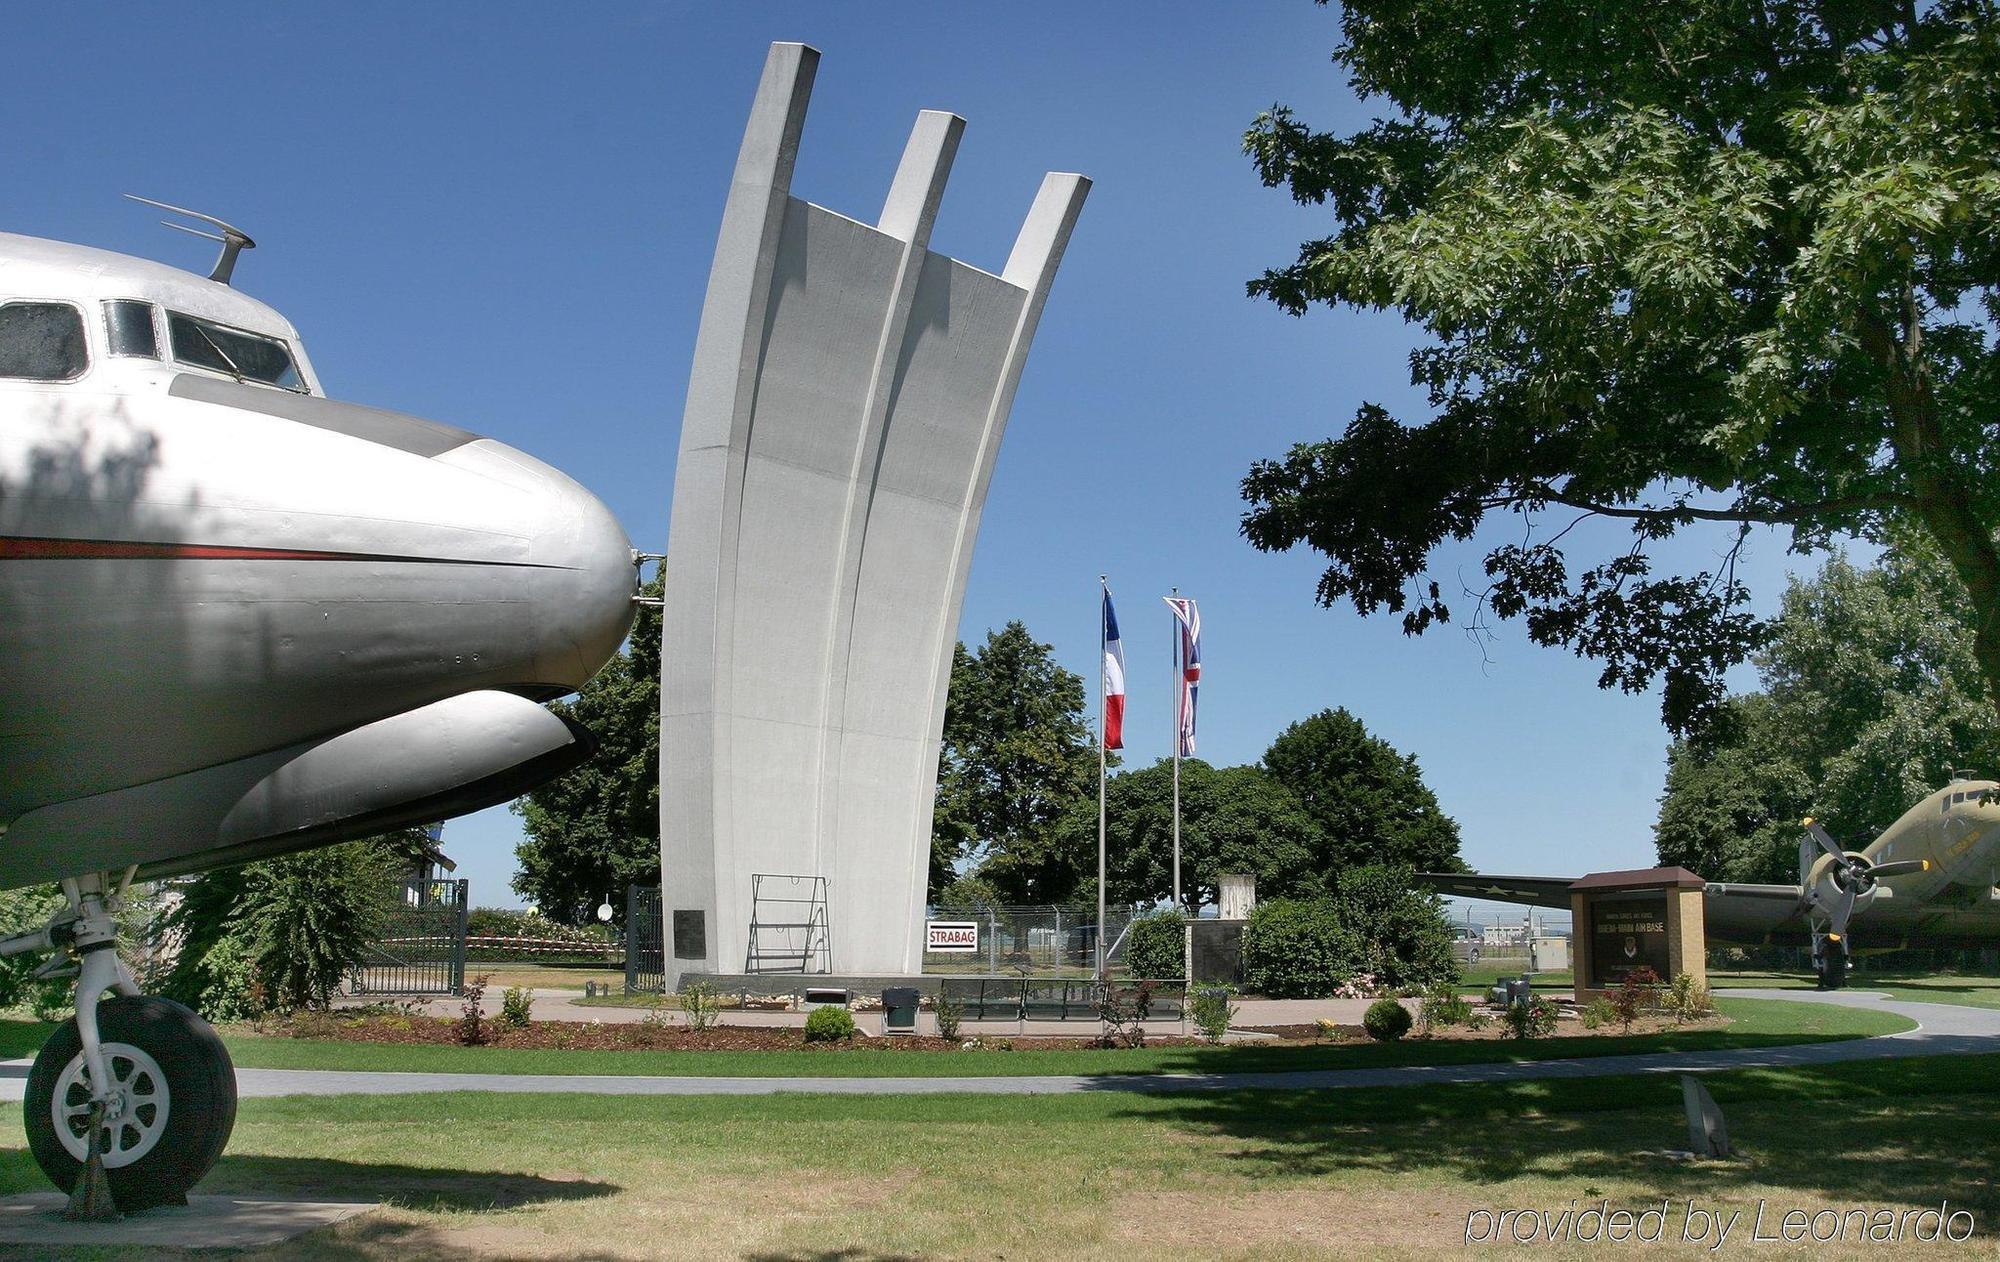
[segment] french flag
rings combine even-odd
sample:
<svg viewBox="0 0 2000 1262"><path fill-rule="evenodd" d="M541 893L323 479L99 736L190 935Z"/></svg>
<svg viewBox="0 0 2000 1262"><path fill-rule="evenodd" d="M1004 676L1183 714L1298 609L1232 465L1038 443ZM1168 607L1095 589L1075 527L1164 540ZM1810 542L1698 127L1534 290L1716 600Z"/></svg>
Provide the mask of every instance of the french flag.
<svg viewBox="0 0 2000 1262"><path fill-rule="evenodd" d="M1107 588L1103 595L1103 666L1104 698L1103 741L1105 750L1122 749L1122 727L1126 693L1124 656L1113 604Z"/></svg>

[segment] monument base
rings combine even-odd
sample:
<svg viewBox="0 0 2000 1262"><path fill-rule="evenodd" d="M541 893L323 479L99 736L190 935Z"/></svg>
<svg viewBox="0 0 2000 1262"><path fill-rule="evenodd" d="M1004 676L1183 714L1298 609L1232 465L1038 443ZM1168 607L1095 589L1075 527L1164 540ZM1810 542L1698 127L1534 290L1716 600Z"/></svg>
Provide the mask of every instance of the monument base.
<svg viewBox="0 0 2000 1262"><path fill-rule="evenodd" d="M0 1245L136 1249L245 1249L274 1245L377 1209L379 1203L266 1200L217 1195L190 1195L187 1206L161 1207L130 1214L115 1222L73 1222L62 1217L67 1197L52 1191L0 1197Z"/></svg>

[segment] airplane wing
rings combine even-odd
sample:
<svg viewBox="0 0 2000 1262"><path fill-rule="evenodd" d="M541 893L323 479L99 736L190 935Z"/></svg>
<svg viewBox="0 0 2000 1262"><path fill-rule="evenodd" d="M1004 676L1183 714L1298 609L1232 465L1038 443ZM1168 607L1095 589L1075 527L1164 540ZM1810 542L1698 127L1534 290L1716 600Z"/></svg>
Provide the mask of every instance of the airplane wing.
<svg viewBox="0 0 2000 1262"><path fill-rule="evenodd" d="M1548 907L1569 910L1571 905L1570 887L1576 877L1513 876L1474 874L1418 873L1415 878L1419 885L1439 893L1463 897Z"/></svg>

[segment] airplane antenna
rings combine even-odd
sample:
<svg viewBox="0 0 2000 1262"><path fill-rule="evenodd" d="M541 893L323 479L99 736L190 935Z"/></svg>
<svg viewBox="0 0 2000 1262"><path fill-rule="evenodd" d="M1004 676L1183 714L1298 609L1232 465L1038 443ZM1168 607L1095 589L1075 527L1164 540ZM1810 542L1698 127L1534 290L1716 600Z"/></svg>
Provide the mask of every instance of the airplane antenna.
<svg viewBox="0 0 2000 1262"><path fill-rule="evenodd" d="M220 243L222 250L208 279L230 285L236 260L243 250L254 248L256 243L244 232L220 219L200 212L176 206L127 192L126 198L205 223L219 230L219 234L168 220L159 221L164 226Z"/></svg>

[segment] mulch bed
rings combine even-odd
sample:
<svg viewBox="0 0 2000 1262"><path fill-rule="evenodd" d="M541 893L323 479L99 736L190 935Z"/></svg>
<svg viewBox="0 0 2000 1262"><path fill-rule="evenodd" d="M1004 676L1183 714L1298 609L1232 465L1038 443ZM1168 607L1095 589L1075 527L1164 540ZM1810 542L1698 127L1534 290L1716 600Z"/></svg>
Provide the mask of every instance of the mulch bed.
<svg viewBox="0 0 2000 1262"><path fill-rule="evenodd" d="M1730 1019L1717 1013L1704 1018L1678 1023L1670 1016L1647 1016L1635 1021L1629 1032L1614 1020L1594 1030L1584 1028L1580 1020L1568 1017L1559 1020L1552 1037L1559 1038L1621 1037L1630 1034L1636 1036L1680 1030L1689 1031L1722 1029L1730 1024ZM1330 1042L1369 1041L1369 1036L1361 1025L1339 1025L1330 1037L1315 1024L1278 1024L1238 1027L1272 1035L1282 1042ZM1512 1039L1512 1033L1497 1012L1487 1011L1488 1024L1479 1030L1464 1025L1435 1027L1430 1037L1435 1040L1454 1041L1487 1041ZM1419 1037L1414 1028L1406 1038L1415 1039Z"/></svg>

